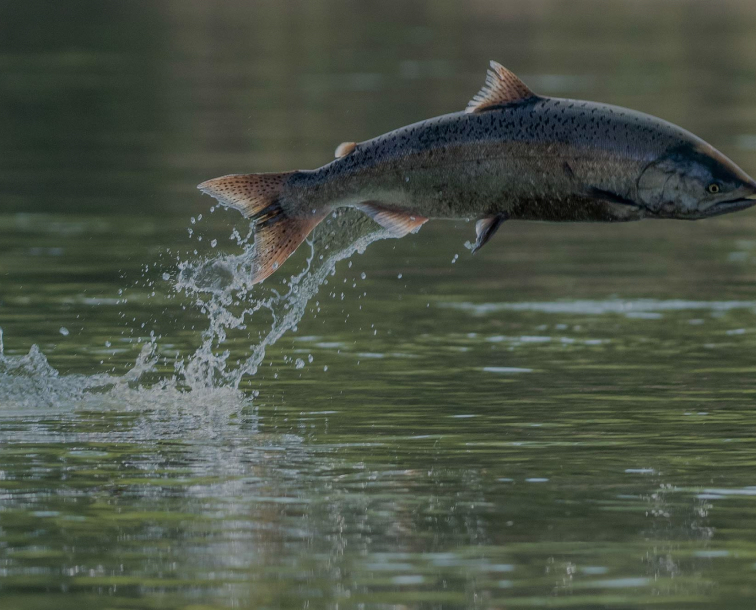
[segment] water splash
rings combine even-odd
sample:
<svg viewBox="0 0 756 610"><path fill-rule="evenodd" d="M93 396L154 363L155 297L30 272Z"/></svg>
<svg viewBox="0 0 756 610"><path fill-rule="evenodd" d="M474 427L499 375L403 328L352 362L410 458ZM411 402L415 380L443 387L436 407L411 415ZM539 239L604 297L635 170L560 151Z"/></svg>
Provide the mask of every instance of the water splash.
<svg viewBox="0 0 756 610"><path fill-rule="evenodd" d="M70 405L84 401L95 396L100 396L110 393L121 393L125 390L137 389L139 381L145 374L154 371L157 362L156 347L154 342L145 343L133 367L124 376L115 376L105 373L89 375L78 374L62 375L50 365L46 357L36 345L32 345L28 353L21 356L5 355L2 329L0 329L0 402L3 406L3 415L9 415L15 410L23 412L33 407Z"/></svg>
<svg viewBox="0 0 756 610"><path fill-rule="evenodd" d="M241 254L215 257L198 263L190 261L181 263L176 288L194 298L197 306L208 316L209 326L202 336L202 344L188 360L177 362L176 372L189 388L226 387L238 388L243 376L255 374L264 358L266 350L288 331L294 329L305 314L306 306L333 272L337 263L359 252L375 241L389 237L389 233L362 214L354 210L344 209L335 212L315 229L309 242L310 253L302 270L289 279L287 292L280 294L273 289L266 297L257 298L260 288L251 284L254 245L249 244L250 235L238 241L245 247ZM272 319L269 328L263 332L245 360L233 366L229 366L230 351L221 349L231 330L246 329L252 316L267 311Z"/></svg>
<svg viewBox="0 0 756 610"><path fill-rule="evenodd" d="M254 249L251 230L245 238L237 237L243 252L237 255L223 254L198 261L180 262L175 289L191 297L196 305L207 317L208 327L202 334L202 343L192 355L175 360L174 375L148 384L144 378L157 371L160 346L155 336L146 341L133 367L121 376L106 373L60 375L35 344L26 355L5 355L2 332L0 328L0 400L5 416L16 410L22 413L39 406L72 406L112 404L121 408L145 409L144 404L160 407L170 403L207 410L209 401L231 413L248 402L249 397L238 389L243 378L256 373L265 356L266 350L290 330L294 330L304 315L308 304L335 269L338 262L364 250L373 242L391 235L361 213L353 210L338 210L317 227L308 243L310 250L303 268L286 282L287 290L283 293L250 282ZM230 351L225 345L231 331L246 331L254 319L254 327L261 328L258 340L251 345L247 357L230 363Z"/></svg>

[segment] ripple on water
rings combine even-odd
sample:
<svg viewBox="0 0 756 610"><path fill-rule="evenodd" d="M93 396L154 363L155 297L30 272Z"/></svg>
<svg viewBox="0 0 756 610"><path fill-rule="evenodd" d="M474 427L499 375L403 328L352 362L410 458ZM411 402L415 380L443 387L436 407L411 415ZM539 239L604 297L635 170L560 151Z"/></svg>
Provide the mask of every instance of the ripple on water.
<svg viewBox="0 0 756 610"><path fill-rule="evenodd" d="M550 314L565 314L598 315L616 314L643 319L658 319L663 312L694 310L707 310L717 312L723 312L740 309L756 310L756 301L705 301L640 299L632 300L610 299L606 300L572 300L544 302L484 303L478 304L467 302L439 302L440 307L457 309L482 316L504 311L536 312Z"/></svg>

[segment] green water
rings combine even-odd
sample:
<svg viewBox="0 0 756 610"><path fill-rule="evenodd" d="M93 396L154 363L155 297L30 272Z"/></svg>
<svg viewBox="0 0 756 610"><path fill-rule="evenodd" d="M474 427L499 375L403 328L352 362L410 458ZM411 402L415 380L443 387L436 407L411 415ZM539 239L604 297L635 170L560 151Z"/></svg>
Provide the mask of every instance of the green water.
<svg viewBox="0 0 756 610"><path fill-rule="evenodd" d="M380 240L342 263L307 304L282 296L312 251L306 246L275 278L249 293L221 257L245 254L230 232L247 233L245 223L194 190L198 182L224 173L317 167L342 140L363 140L412 121L463 108L482 83L489 58L511 67L540 93L617 103L662 116L699 134L756 175L756 5L746 1L412 2L269 1L49 2L0 2L0 321L4 351L0 363L0 606L3 610L176 608L753 608L756 596L756 213L746 212L695 223L652 221L616 226L509 223L473 258L463 244L474 236L473 224L435 222L403 240ZM195 269L222 259L217 286L205 276L203 292L179 291L183 269ZM274 342L270 333L298 304L305 308L301 320ZM269 344L254 376L237 374L266 340ZM317 241L311 266L333 253ZM233 320L262 299L270 306Z"/></svg>

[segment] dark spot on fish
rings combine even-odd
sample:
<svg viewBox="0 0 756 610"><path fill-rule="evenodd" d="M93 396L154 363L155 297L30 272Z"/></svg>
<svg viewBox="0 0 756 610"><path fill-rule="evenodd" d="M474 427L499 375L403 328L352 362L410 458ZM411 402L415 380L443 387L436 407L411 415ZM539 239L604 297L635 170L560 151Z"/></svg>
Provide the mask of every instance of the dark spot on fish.
<svg viewBox="0 0 756 610"><path fill-rule="evenodd" d="M562 167L566 175L571 179L575 179L575 175L573 171L568 162L565 161Z"/></svg>

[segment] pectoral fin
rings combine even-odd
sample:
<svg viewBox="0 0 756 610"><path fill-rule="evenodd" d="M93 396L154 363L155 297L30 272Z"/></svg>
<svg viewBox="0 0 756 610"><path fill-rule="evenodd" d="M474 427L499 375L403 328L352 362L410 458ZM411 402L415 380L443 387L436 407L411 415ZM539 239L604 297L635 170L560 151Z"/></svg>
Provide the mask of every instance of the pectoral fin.
<svg viewBox="0 0 756 610"><path fill-rule="evenodd" d="M502 223L509 218L507 215L502 214L481 219L476 222L476 227L477 239L472 249L472 253L475 254L496 232Z"/></svg>
<svg viewBox="0 0 756 610"><path fill-rule="evenodd" d="M590 187L588 191L591 197L613 203L631 206L636 208L641 207L635 202L614 192L593 187Z"/></svg>

